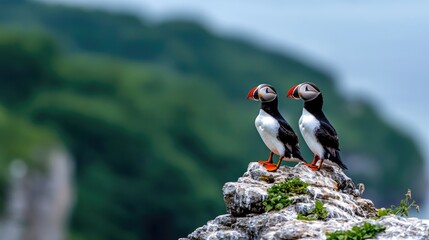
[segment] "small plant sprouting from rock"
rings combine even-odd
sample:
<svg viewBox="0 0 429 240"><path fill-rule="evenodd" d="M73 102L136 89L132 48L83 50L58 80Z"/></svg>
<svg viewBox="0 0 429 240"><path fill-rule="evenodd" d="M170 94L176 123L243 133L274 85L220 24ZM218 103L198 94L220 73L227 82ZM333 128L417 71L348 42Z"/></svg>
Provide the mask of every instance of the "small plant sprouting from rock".
<svg viewBox="0 0 429 240"><path fill-rule="evenodd" d="M299 213L297 217L298 220L325 220L328 214L328 212L324 206L323 202L316 200L314 208L308 211L309 212L305 215Z"/></svg>
<svg viewBox="0 0 429 240"><path fill-rule="evenodd" d="M401 200L400 204L401 205L397 206L392 205L391 208L386 209L384 208L378 209L378 218L392 214L400 216L408 216L409 215L408 210L413 207L417 210L418 213L419 209L419 205L416 204L414 200L412 200L411 191L409 189L405 195L405 199Z"/></svg>
<svg viewBox="0 0 429 240"><path fill-rule="evenodd" d="M273 210L273 209L278 210L282 209L288 206L294 202L288 198L291 196L297 194L304 194L308 193L307 188L309 184L302 181L298 178L294 178L274 185L267 190L268 194L267 198L262 202L266 212Z"/></svg>
<svg viewBox="0 0 429 240"><path fill-rule="evenodd" d="M370 239L374 238L380 233L385 231L385 227L378 225L376 225L366 222L361 226L359 228L358 226L354 226L351 230L345 231L336 231L331 233L327 233L327 240L357 240Z"/></svg>

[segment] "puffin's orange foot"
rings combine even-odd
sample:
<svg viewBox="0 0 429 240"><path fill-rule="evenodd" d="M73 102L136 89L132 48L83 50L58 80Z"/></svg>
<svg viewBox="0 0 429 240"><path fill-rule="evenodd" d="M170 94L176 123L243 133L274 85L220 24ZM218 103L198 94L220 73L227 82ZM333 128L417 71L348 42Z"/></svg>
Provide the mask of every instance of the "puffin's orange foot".
<svg viewBox="0 0 429 240"><path fill-rule="evenodd" d="M313 164L311 164L305 163L304 165L308 166L311 170L316 171L320 170L320 169L317 165Z"/></svg>
<svg viewBox="0 0 429 240"><path fill-rule="evenodd" d="M269 171L272 172L277 170L278 168L276 164L269 163L265 163L267 164L264 164L264 166L268 172Z"/></svg>
<svg viewBox="0 0 429 240"><path fill-rule="evenodd" d="M263 165L268 164L272 164L272 161L268 160L262 160L258 161L258 163Z"/></svg>

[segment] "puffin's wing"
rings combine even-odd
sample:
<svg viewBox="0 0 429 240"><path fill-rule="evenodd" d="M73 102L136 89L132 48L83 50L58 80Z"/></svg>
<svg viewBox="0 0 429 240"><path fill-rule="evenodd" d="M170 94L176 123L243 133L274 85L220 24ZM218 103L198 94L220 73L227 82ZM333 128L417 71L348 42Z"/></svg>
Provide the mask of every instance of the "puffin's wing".
<svg viewBox="0 0 429 240"><path fill-rule="evenodd" d="M279 122L280 124L278 136L279 140L286 144L291 144L289 145L294 146L298 144L298 138L297 136L289 124L284 120L280 120Z"/></svg>
<svg viewBox="0 0 429 240"><path fill-rule="evenodd" d="M298 137L297 136L293 130L287 122L284 120L280 121L279 120L280 124L278 138L281 142L283 142L288 152L284 153L287 154L291 154L291 157L298 159L304 162L306 162L305 161L300 152L299 147Z"/></svg>
<svg viewBox="0 0 429 240"><path fill-rule="evenodd" d="M339 150L339 142L337 134L334 128L329 124L325 122L321 121L320 124L319 128L315 131L315 135L318 140L323 146L328 148L332 148L336 150Z"/></svg>

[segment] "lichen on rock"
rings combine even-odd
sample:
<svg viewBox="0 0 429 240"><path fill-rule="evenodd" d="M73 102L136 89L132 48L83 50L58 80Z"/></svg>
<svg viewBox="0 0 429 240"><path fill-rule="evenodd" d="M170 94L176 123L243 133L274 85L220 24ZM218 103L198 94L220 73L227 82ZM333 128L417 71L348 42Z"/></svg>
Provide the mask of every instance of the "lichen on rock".
<svg viewBox="0 0 429 240"><path fill-rule="evenodd" d="M378 224L386 228L385 232L378 235L376 239L391 239L399 235L403 239L427 239L429 235L429 226L426 222L416 218L404 218L392 215L386 216L376 220L377 210L371 200L362 198L363 190L363 185L356 186L353 182L339 167L332 165L326 165L319 171L313 171L301 163L293 167L282 166L275 172L268 172L259 163L250 163L246 172L235 182L227 182L223 188L224 199L228 213L217 217L188 235L186 239L326 239L326 233L342 230L348 230L355 226L368 222L372 224ZM275 184L294 178L298 178L302 181L309 184L307 188L308 193L291 196L292 204L280 210L265 212L263 202L268 196L267 190ZM316 200L321 202L328 212L326 220L318 220L310 221L297 219L298 214L306 214L315 207Z"/></svg>

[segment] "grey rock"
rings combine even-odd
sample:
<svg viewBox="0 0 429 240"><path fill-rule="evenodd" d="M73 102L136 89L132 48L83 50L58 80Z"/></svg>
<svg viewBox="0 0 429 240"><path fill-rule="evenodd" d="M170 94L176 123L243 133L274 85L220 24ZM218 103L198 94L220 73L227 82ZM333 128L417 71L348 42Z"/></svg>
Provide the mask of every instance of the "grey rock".
<svg viewBox="0 0 429 240"><path fill-rule="evenodd" d="M7 194L4 212L0 219L0 240L60 240L65 239L67 222L73 198L72 183L72 171L71 158L68 153L61 147L56 147L47 151L40 155L40 159L44 164L44 170L28 168L24 161L17 159L12 162L10 168L9 190Z"/></svg>
<svg viewBox="0 0 429 240"><path fill-rule="evenodd" d="M268 172L259 163L250 163L246 172L235 182L228 182L223 186L224 199L228 214L219 216L205 225L198 228L184 239L326 239L326 233L342 230L349 230L354 226L368 222L385 226L386 231L378 235L376 239L429 239L429 221L415 218L404 218L392 215L375 220L377 210L371 200L362 198L361 197L365 188L363 184L356 186L350 178L339 168L333 165L325 165L321 170L316 172L301 164L292 167L282 166L275 172ZM267 196L267 189L274 184L296 177L309 184L308 194L293 196L294 204L278 211L265 212L262 202ZM316 200L322 201L328 212L326 221L313 221L297 220L298 213L305 214L314 207Z"/></svg>

